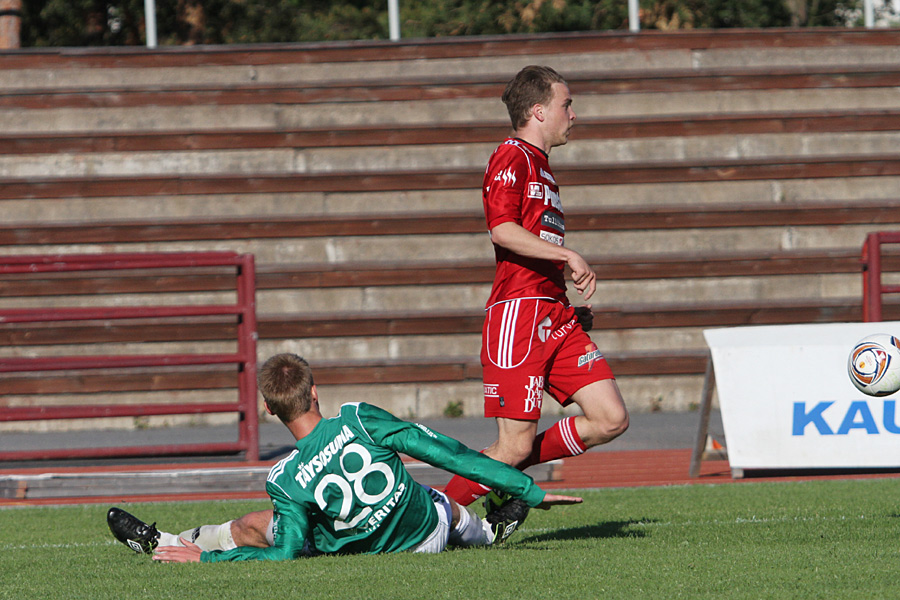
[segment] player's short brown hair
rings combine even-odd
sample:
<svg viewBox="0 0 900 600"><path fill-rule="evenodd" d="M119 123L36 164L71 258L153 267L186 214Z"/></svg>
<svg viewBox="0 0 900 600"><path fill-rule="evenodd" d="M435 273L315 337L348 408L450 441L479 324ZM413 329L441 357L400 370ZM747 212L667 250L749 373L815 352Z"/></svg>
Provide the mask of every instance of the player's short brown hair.
<svg viewBox="0 0 900 600"><path fill-rule="evenodd" d="M536 104L547 104L552 97L552 84L557 83L566 83L563 77L550 67L532 65L524 68L508 83L501 97L502 101L506 105L514 130L524 126L528 119L532 107Z"/></svg>
<svg viewBox="0 0 900 600"><path fill-rule="evenodd" d="M258 386L269 408L281 421L286 423L295 419L310 410L312 401L312 389L314 382L311 369L306 360L295 354L285 353L272 356L261 367L258 374Z"/></svg>

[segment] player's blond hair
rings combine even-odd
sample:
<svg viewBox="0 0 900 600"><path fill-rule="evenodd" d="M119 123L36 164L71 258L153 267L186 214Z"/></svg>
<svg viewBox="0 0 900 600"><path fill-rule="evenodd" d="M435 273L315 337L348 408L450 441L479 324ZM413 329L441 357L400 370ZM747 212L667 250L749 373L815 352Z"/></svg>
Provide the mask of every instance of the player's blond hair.
<svg viewBox="0 0 900 600"><path fill-rule="evenodd" d="M310 410L312 401L312 389L314 382L311 369L306 360L295 354L285 353L272 356L261 367L258 374L258 386L271 412L283 422L290 422Z"/></svg>
<svg viewBox="0 0 900 600"><path fill-rule="evenodd" d="M552 99L552 84L557 83L566 83L563 77L550 67L532 65L523 68L507 85L502 95L501 99L507 108L513 128L517 130L525 125L530 115L531 108L536 104L546 104Z"/></svg>

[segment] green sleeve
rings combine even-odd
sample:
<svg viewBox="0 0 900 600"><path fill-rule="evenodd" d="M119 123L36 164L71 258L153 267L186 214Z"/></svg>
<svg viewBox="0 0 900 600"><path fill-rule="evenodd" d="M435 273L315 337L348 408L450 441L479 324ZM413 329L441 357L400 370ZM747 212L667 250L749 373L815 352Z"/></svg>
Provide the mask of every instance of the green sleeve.
<svg viewBox="0 0 900 600"><path fill-rule="evenodd" d="M531 477L512 467L471 449L451 437L433 431L423 425L402 421L380 408L360 402L357 408L359 421L371 438L377 443L447 471L508 493L523 500L533 508L543 501L545 492L536 485Z"/></svg>
<svg viewBox="0 0 900 600"><path fill-rule="evenodd" d="M305 509L301 505L291 500L275 483L267 482L267 490L273 502L274 510L275 538L273 546L267 548L241 547L225 551L209 551L201 553L201 562L214 562L256 560L270 560L274 561L295 559L301 556L309 528L309 523Z"/></svg>

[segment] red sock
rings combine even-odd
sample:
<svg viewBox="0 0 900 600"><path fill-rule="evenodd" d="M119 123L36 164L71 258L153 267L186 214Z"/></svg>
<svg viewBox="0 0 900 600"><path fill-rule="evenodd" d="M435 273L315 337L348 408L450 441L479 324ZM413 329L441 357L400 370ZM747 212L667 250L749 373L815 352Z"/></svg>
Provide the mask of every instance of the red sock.
<svg viewBox="0 0 900 600"><path fill-rule="evenodd" d="M490 491L490 488L481 484L469 480L457 475L450 480L443 492L462 506L467 506Z"/></svg>
<svg viewBox="0 0 900 600"><path fill-rule="evenodd" d="M543 463L558 459L582 454L587 448L579 436L575 427L575 417L568 417L558 422L543 432L537 435L534 442L531 455L517 467L522 470L534 465Z"/></svg>
<svg viewBox="0 0 900 600"><path fill-rule="evenodd" d="M543 432L537 435L533 444L531 455L516 468L523 470L534 465L561 458L579 455L588 449L579 436L575 427L575 417L568 417L558 422ZM467 506L490 491L491 488L455 475L446 486L444 493L461 505Z"/></svg>

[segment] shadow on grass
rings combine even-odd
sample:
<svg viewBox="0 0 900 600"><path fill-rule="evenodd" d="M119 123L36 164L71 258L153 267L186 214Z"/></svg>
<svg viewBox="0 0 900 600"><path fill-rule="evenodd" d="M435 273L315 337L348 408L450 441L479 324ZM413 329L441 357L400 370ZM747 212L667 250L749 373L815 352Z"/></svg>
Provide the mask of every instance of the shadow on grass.
<svg viewBox="0 0 900 600"><path fill-rule="evenodd" d="M636 526L656 522L652 520L639 520L617 521L602 522L595 525L561 529L528 537L521 540L523 542L562 541L569 541L583 539L614 538L643 538L647 535L645 530Z"/></svg>

